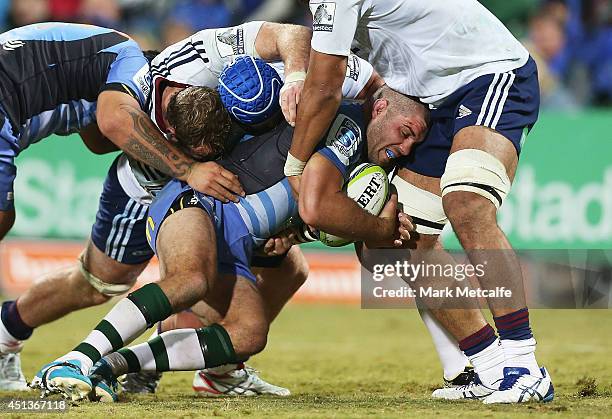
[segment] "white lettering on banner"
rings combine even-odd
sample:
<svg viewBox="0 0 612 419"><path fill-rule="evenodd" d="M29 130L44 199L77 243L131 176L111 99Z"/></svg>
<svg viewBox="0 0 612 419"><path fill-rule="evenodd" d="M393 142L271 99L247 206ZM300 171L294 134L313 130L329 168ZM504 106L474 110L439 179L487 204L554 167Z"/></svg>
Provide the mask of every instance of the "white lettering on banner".
<svg viewBox="0 0 612 419"><path fill-rule="evenodd" d="M64 268L75 264L76 258L82 250L84 243L64 241L49 241L5 240L0 245L0 288L5 295L16 296L22 293L31 285L34 280L59 268ZM360 266L354 255L347 253L338 255L332 258L327 254L316 252L306 252L311 268L308 280L295 296L295 301L330 302L360 302ZM156 257L151 262L139 277L136 287L159 280L159 268Z"/></svg>
<svg viewBox="0 0 612 419"><path fill-rule="evenodd" d="M555 181L537 182L537 169L531 165L523 165L517 173L517 177L511 191L499 212L498 221L501 228L509 237L516 247L527 246L531 243L572 246L581 244L610 245L612 238L612 167L607 168L602 174L601 180L596 180L576 186L564 181ZM445 229L445 236L451 232Z"/></svg>
<svg viewBox="0 0 612 419"><path fill-rule="evenodd" d="M609 247L612 243L612 166L601 172L598 179L594 176L586 183L574 185L566 181L551 181L538 179L537 167L524 163L518 172L515 183L499 214L499 224L517 247L527 247L531 244L540 245L569 246L605 245ZM104 176L106 172L102 167L98 177L82 178L71 161L50 162L35 157L18 161L18 174L15 181L15 200L17 219L11 234L32 237L49 237L84 238L88 236L95 218ZM340 139L348 141L349 137L336 138L333 134L329 141L340 143ZM351 149L358 141L351 141L346 150ZM559 174L566 177L570 174Z"/></svg>
<svg viewBox="0 0 612 419"><path fill-rule="evenodd" d="M66 161L59 162L56 167L41 159L30 159L19 162L18 173L15 182L15 203L18 216L12 232L17 235L32 236L87 237L94 221L103 182L103 177L80 179L71 163Z"/></svg>

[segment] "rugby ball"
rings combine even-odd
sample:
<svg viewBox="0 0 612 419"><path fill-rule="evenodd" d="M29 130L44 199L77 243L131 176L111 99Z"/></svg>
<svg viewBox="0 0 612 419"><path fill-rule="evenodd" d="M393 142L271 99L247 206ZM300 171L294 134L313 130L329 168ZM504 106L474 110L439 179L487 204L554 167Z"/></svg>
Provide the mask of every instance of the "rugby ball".
<svg viewBox="0 0 612 419"><path fill-rule="evenodd" d="M348 197L356 201L359 206L371 214L375 215L379 215L387 201L389 194L389 183L387 175L384 169L379 166L368 163L363 163L352 171L348 181L344 187ZM344 239L340 237L319 231L319 241L327 246L334 247L340 247L351 243L353 241Z"/></svg>

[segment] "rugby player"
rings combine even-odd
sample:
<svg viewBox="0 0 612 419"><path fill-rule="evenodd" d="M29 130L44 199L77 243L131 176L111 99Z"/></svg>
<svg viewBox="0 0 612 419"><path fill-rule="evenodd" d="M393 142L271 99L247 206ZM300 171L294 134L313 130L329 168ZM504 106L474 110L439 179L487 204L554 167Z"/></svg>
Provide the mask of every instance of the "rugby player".
<svg viewBox="0 0 612 419"><path fill-rule="evenodd" d="M36 376L48 388L79 398L90 392L93 383L86 376L93 363L104 355L121 348L157 322L202 300L217 309L223 318L221 322L201 329L185 329L165 332L142 346L123 350L97 368L92 381L101 392L97 395L111 400L113 391L98 377L101 368L114 367L116 372L191 370L237 362L262 350L265 345L269 325L259 291L254 285L254 277L249 267L253 249L272 235L296 221L297 205L282 171L293 129L284 122L271 131L238 144L229 157L230 162L243 160L237 156L251 156L249 171L261 186L260 191L249 195L237 203L223 203L198 193L179 181L172 181L157 196L149 211L147 235L160 260L162 278L159 283L146 285L119 302L82 344L60 359L44 367ZM411 112L423 139L426 128L426 110L419 104L383 86L378 95L364 106L356 104L343 107L330 131L321 142L320 158L309 163L317 173L328 171L328 177L314 176L308 187L321 189L321 181L330 195L324 198L335 202L337 210L372 227L368 229L359 229L340 221L338 226L325 224L317 225L349 239L369 241L373 244L392 246L401 237L407 239L412 225L406 216L399 213L399 232L395 198L391 198L378 218L367 213L341 192L345 177L365 157L387 167L392 161L384 155L384 147L400 145L404 140L394 124L400 114L397 109ZM182 137L180 141L193 151L202 146L200 136L193 139ZM266 155L265 169L254 158L253 149L258 150L258 159ZM348 133L343 139L336 136L340 128ZM366 148L366 133L374 134ZM328 187L329 182L336 186L333 190Z"/></svg>
<svg viewBox="0 0 612 419"><path fill-rule="evenodd" d="M165 174L121 154L113 163L106 179L90 241L76 265L47 276L43 281L38 281L16 302L6 303L2 320L8 330L15 330L15 325L28 330L28 337L34 328L54 320L74 310L102 303L111 297L128 291L153 255L145 239L145 214L152 197L151 193L160 188L169 179ZM170 138L181 134L182 121L177 121L177 130L167 121L178 116L185 107L183 99L190 96L177 96L178 92L193 84L216 86L219 73L238 56L245 53L276 61L284 67L284 73L290 81L279 94L285 99L283 111L290 122L295 116L295 103L301 88L300 74L304 76L309 48L310 30L304 27L258 22L253 22L235 27L205 30L164 50L151 62L152 76L150 111L154 122ZM277 312L306 279L308 266L297 247L273 269L262 269L260 273L264 297L272 312ZM363 63L363 72L357 67L350 67L347 72L346 96L356 97L370 85L371 67ZM227 126L227 114L216 115L212 112L206 128L217 135L209 143L219 145L228 133L220 127ZM239 368L233 374L260 387L253 389L259 393L287 391L267 384L245 370ZM2 371L23 389L26 383L14 358ZM16 348L22 347L15 335L7 333L0 339ZM185 115L193 114L193 108L186 107ZM228 377L236 388L236 377ZM197 95L198 91L192 89L190 94ZM219 381L215 377L211 376L211 382Z"/></svg>
<svg viewBox="0 0 612 419"><path fill-rule="evenodd" d="M0 240L4 237L15 222L13 183L16 175L15 157L29 146L53 134L62 135L78 132L89 149L98 155L121 148L135 160L141 161L168 175L185 180L196 189L207 192L219 198L235 197L231 191L242 192L235 176L212 162L202 163L197 162L167 142L144 112L150 89L149 64L137 44L126 35L113 30L93 26L58 23L42 23L15 29L0 35L0 179ZM29 337L36 322L25 321L19 316L25 312L15 301L3 303L0 327L0 389L25 389L25 382L19 368L19 358L12 353L20 350L20 341ZM35 308L34 312L49 310L52 317L57 315L53 310L54 300L71 300L68 304L72 310L81 304L70 297L82 299L82 293L62 292L53 287L45 290L45 299L31 302Z"/></svg>
<svg viewBox="0 0 612 419"><path fill-rule="evenodd" d="M144 215L151 198L148 190L161 187L166 179L165 175L122 156L115 161L108 174L92 234L92 238L77 265L44 277L44 281L37 281L18 301L5 304L2 317L5 327L11 331L20 326L30 334L35 327L52 321L74 310L102 303L112 296L127 292L152 255L144 238ZM284 113L290 123L295 117L295 106L305 69L310 31L298 26L252 23L232 28L203 31L168 48L153 61L152 115L157 126L173 129L164 122L170 90L191 84L216 84L216 77L223 67L239 54L244 52L270 59L284 59L287 82L281 93ZM262 271L263 277L259 277L265 302L269 305L275 314L305 280L308 269L299 249L294 249L279 267ZM465 363L438 326L423 316L442 359L446 378L453 377L462 370ZM370 81L361 89L372 73L370 66L351 56L347 70L347 87L344 95L356 97L358 91L364 92L376 85ZM10 354L1 370L10 388L26 388L16 357ZM257 376L245 374L245 370L238 369L227 376L235 387L236 381L231 375L237 374L243 382L248 378L257 381ZM1 338L14 349L21 347L18 338L6 332ZM276 391L260 381L259 392ZM277 50L284 45L291 45L291 51ZM284 278L279 287L274 287L277 278ZM162 92L166 92L166 102L162 103ZM215 382L216 375L209 375L210 381Z"/></svg>
<svg viewBox="0 0 612 419"><path fill-rule="evenodd" d="M535 355L536 342L532 333L524 294L521 270L515 253L496 221L497 210L510 190L522 144L538 117L539 95L536 66L526 50L497 19L476 0L374 0L330 1L312 0L308 2L313 15L313 33L309 67L298 109L295 133L285 170L294 190L298 189L299 175L339 107L343 65L351 51L370 62L390 87L402 93L417 97L431 108L431 127L427 138L404 163L394 181L405 212L414 217L419 235L416 246L420 249L432 248L448 219L473 265L489 263L488 271L479 280L483 289L492 290L502 286L513 290L512 302L488 299L499 337L478 310L435 311L436 317L457 340L479 375L469 387L437 390L432 396L447 399L477 398L487 403L510 403L553 400L554 392L550 377L545 369L539 367ZM415 140L414 125L407 121L402 124L401 133L405 138ZM385 151L390 158L399 157L403 150L389 147Z"/></svg>

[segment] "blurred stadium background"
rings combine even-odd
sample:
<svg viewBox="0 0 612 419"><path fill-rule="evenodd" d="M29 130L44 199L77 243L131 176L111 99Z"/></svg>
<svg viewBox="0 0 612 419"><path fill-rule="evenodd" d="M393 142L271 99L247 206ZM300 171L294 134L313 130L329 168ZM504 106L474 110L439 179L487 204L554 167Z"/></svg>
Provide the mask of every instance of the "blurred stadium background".
<svg viewBox="0 0 612 419"><path fill-rule="evenodd" d="M612 249L612 2L607 0L480 0L523 41L538 62L543 101L541 117L525 145L513 191L500 213L500 222L515 247L521 249ZM96 156L86 150L78 136L49 138L28 149L17 160L18 174L15 185L17 221L8 239L0 243L0 290L6 296L17 296L38 276L74 261L91 229L103 180L114 155ZM265 20L310 24L308 10L294 0L0 0L0 25L4 30L41 21L74 21L116 28L133 36L144 49L160 49L201 29L228 26L247 20ZM280 342L291 337L294 330L308 330L304 318L314 322L337 321L338 341L348 343L346 335L352 324L372 325L376 321L366 321L367 313L356 311L360 298L359 268L350 248L330 251L315 245L306 248L312 275L294 300L328 305L293 306L281 317L279 329L272 330L271 350L262 362L280 352L296 350L304 355L303 347ZM612 367L604 351L611 348L610 312L584 312L558 313L558 324L554 321L557 316L534 315L558 331L554 346L543 350L552 353L573 337L569 331L582 330L585 340L582 349L567 349L567 356L594 357L586 364L599 369L600 392L610 399ZM25 351L24 370L31 375L41 360L45 362L72 346L94 319L91 313L103 313L98 309L83 317L74 314L59 324L43 327L34 339L57 342L50 354ZM382 328L367 341L370 349L377 349L376 336L385 337L409 332L418 317L409 313L370 313L373 319L381 318ZM296 357L290 354L279 364L293 375L287 384L294 383L300 391L308 391L288 362ZM422 360L435 362L422 327L413 336L425 341L412 348L430 351ZM407 341L399 339L380 353L394 357L403 352ZM151 265L143 275L142 281L157 280L157 265ZM55 331L77 323L79 328L58 338ZM564 385L574 393L578 376L571 376ZM449 230L445 236L445 245L451 247L458 245ZM587 342L591 324L600 341ZM436 364L431 377L442 376ZM297 321L301 329L293 329L289 321ZM278 371L267 375L277 379L283 375ZM562 363L564 358L556 355L555 362ZM320 308L327 315L313 314ZM381 368L391 368L387 359ZM399 394L409 390L402 384ZM582 412L588 415L596 414L596 410ZM312 371L305 379L312 380Z"/></svg>

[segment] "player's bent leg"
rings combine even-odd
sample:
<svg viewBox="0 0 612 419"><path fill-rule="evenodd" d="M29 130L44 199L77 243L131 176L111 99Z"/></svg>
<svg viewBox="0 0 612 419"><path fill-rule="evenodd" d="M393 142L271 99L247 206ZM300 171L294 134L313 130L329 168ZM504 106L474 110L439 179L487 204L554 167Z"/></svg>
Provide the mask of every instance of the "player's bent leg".
<svg viewBox="0 0 612 419"><path fill-rule="evenodd" d="M250 280L240 276L222 275L208 294L219 297L216 309L227 314L221 323L198 329L178 329L161 333L159 336L145 343L120 350L104 357L92 370L92 380L110 383L119 375L141 371L170 371L195 370L235 363L264 349L267 339L268 325L262 300L256 287ZM243 388L244 392L253 391L250 385Z"/></svg>
<svg viewBox="0 0 612 419"><path fill-rule="evenodd" d="M214 229L207 214L196 208L189 208L169 216L161 226L158 236L158 253L162 277L159 283L148 284L119 301L82 343L69 353L43 368L39 373L46 390L57 391L76 399L83 398L92 388L91 382L87 376L92 365L106 354L119 349L139 336L148 328L165 319L174 312L187 308L203 297L216 275L216 250ZM74 380L82 381L76 386Z"/></svg>
<svg viewBox="0 0 612 419"><path fill-rule="evenodd" d="M257 286L262 298L267 318L269 323L275 319L283 307L305 281L308 275L308 267L306 259L298 246L293 246L285 256L272 258L263 258L257 261L259 265L264 267L254 268L253 272L257 278ZM249 396L263 394L281 396L291 395L289 389L274 385L260 378L256 371L242 363L203 369L195 372L192 387L197 393L206 396L213 395L244 395ZM205 304L200 303L193 307L193 312L197 314L210 324L212 322L219 322L218 313ZM184 316L177 320L189 328Z"/></svg>
<svg viewBox="0 0 612 419"><path fill-rule="evenodd" d="M22 348L22 340L29 338L32 332L30 327L23 322L17 323L8 321L14 317L19 318L18 313L14 302L7 301L2 306L2 312L0 324L0 391L24 391L28 389L26 380L21 369L21 361L19 353ZM0 241L4 238L15 222L15 211L10 201L6 200L0 200L0 205L4 205L5 209L0 211ZM9 193L13 193L8 191L3 193L7 199ZM10 164L13 173L12 177L14 178L14 165Z"/></svg>
<svg viewBox="0 0 612 419"><path fill-rule="evenodd" d="M509 192L518 162L517 152L513 144L502 135L486 127L472 126L460 130L455 137L441 182L444 209L461 243L473 264L479 263L486 257L495 257L494 268L496 272L489 270L479 280L484 288L493 289L498 286L512 287L514 301L501 303L494 299L488 301L494 315L498 316L510 313L525 306L524 294L520 266L509 242L498 225L496 217L498 209Z"/></svg>
<svg viewBox="0 0 612 419"><path fill-rule="evenodd" d="M521 402L530 400L549 401L554 394L549 375L539 368L535 356L535 341L531 331L524 293L522 276L519 261L508 240L497 224L496 217L497 210L509 191L515 173L518 160L516 149L512 142L499 133L485 127L476 126L462 129L455 137L442 182L444 208L455 231L472 264L484 264L488 267L484 276L478 277L482 288L490 290L503 287L512 291L512 298L501 300L489 298L488 303L493 315L500 337L505 359L502 379L498 391L486 398L484 402Z"/></svg>
<svg viewBox="0 0 612 419"><path fill-rule="evenodd" d="M147 265L148 261L133 265L117 262L102 252L90 241L76 264L66 269L48 275L39 280L17 300L17 307L22 316L23 321L34 328L60 318L73 311L104 303L112 297L126 293L133 285L137 278Z"/></svg>
<svg viewBox="0 0 612 419"><path fill-rule="evenodd" d="M279 396L290 396L290 391L285 388L271 384L261 379L255 370L241 362L237 364L229 364L201 369L195 372L192 387L199 395L208 396L226 395L239 396L272 395ZM276 316L282 307L304 281L307 274L300 262L305 262L300 251L293 251L282 260L278 267L260 268L254 270L257 274L257 287L263 301L266 322L268 326ZM263 336L261 325L256 325L249 330L259 330L258 335ZM270 290L274 286L278 287L275 292ZM231 320L226 327L231 328ZM225 325L225 318L221 323ZM243 361L249 357L242 357Z"/></svg>
<svg viewBox="0 0 612 419"><path fill-rule="evenodd" d="M20 348L23 340L29 338L35 328L60 318L73 311L103 303L112 296L127 292L148 262L132 265L120 263L110 258L90 243L80 258L78 263L68 268L51 273L38 280L16 301L8 301L3 304L0 337L0 346L4 348L9 347ZM19 363L17 359L5 368L0 369L6 377L0 380L0 388L9 386L10 365L14 368ZM40 377L35 377L31 384L35 387L39 385ZM1 384L6 380L6 386Z"/></svg>
<svg viewBox="0 0 612 419"><path fill-rule="evenodd" d="M274 320L282 308L305 281L308 275L308 267L307 262L299 247L294 245L284 257L266 258L265 267L254 268L253 272L257 278L257 286L262 297L267 318L270 323ZM290 396L290 391L285 388L268 383L259 377L256 371L243 363L237 363L195 371L192 388L201 395L255 395L264 394L282 396ZM208 326L222 321L222 315L216 310L204 302L199 302L190 310L175 314L162 323L160 330L165 331L182 328L196 328ZM142 372L127 375L121 385L130 392L154 392L159 373Z"/></svg>
<svg viewBox="0 0 612 419"><path fill-rule="evenodd" d="M504 356L502 350L496 346L497 337L488 333L482 334L482 330L488 331L490 329L475 301L464 299L460 301L456 298L446 302L421 297L420 306L429 308L422 312L424 321L431 335L443 365L446 385L432 394L433 398L454 399L470 397L474 394L483 397L492 393L493 387L484 385L476 374L469 369L468 365L472 363L487 383L501 379ZM412 216L416 227L415 237L408 245L418 257L423 257L426 263L445 266L456 263L450 254L444 251L438 240L439 235L447 221L442 205L439 179L421 175L406 169L401 169L398 176L393 180L404 212ZM418 288L455 288L454 278L417 278L413 285ZM491 348L486 357L474 358L474 350L484 345ZM470 391L458 391L459 387ZM448 377L452 379L450 388Z"/></svg>
<svg viewBox="0 0 612 419"><path fill-rule="evenodd" d="M305 282L309 273L308 263L304 255L299 246L292 246L286 255L278 265L274 267L254 268L253 271L257 277L257 286L261 294L264 304L267 317L270 323L276 318L285 305Z"/></svg>

